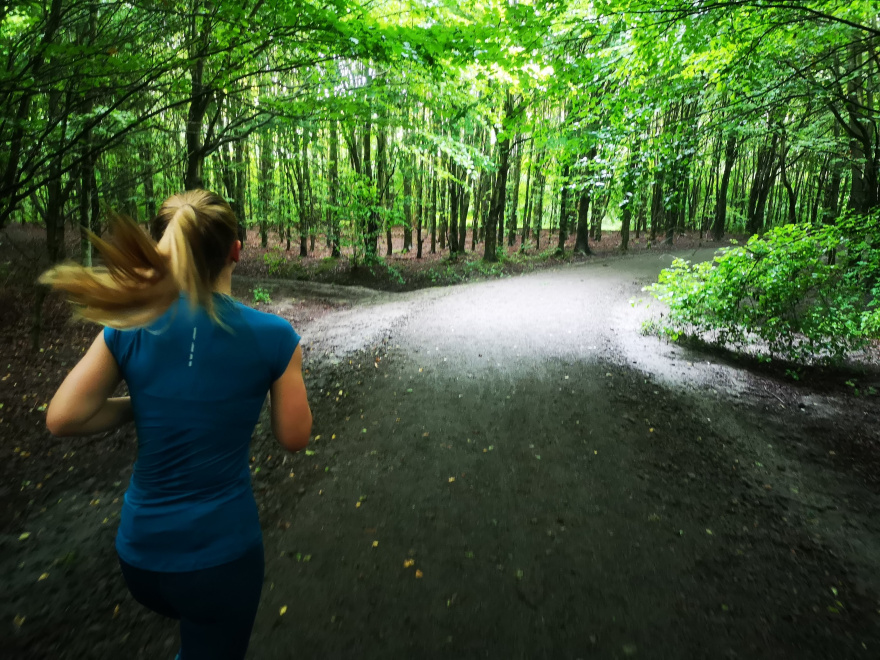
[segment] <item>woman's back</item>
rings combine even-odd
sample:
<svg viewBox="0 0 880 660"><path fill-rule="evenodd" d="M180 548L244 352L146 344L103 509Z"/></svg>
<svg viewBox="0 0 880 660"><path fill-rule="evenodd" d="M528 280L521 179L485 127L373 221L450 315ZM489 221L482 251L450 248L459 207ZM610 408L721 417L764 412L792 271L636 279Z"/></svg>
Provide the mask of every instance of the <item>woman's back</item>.
<svg viewBox="0 0 880 660"><path fill-rule="evenodd" d="M121 558L132 565L151 570L183 571L210 567L238 557L244 547L259 540L257 514L250 487L247 447L270 385L283 373L300 339L287 322L217 295L216 303L223 325L216 324L201 307L192 310L184 297L148 328L125 331L105 329L105 340L129 387L138 435L138 457L125 499L117 544Z"/></svg>

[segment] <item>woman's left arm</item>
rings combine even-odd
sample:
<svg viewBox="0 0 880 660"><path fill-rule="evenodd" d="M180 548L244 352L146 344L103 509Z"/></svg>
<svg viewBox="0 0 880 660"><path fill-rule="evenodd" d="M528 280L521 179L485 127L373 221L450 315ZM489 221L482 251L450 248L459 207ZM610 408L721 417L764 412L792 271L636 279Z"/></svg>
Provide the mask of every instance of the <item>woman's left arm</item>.
<svg viewBox="0 0 880 660"><path fill-rule="evenodd" d="M46 423L51 433L56 436L73 436L94 434L110 430L132 420L131 402L129 397L109 397L121 381L121 376L115 359L106 344L102 331L87 352L62 383L49 405Z"/></svg>

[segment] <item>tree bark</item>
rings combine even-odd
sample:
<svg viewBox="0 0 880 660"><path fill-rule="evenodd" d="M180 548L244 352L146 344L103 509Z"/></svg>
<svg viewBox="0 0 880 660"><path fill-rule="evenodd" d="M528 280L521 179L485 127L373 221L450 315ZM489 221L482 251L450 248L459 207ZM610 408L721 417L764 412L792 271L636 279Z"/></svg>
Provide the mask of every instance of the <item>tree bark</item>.
<svg viewBox="0 0 880 660"><path fill-rule="evenodd" d="M506 189L510 150L510 138L506 135L499 143L499 167L497 172L490 205L489 216L487 221L483 260L487 262L498 262L496 250L499 226L503 229L503 217L505 206ZM506 118L512 114L512 100L508 92L506 103Z"/></svg>
<svg viewBox="0 0 880 660"><path fill-rule="evenodd" d="M510 216L508 222L508 231L507 244L509 248L515 244L516 234L518 223L519 192L521 173L522 151L521 145L517 145L514 163L512 184Z"/></svg>
<svg viewBox="0 0 880 660"><path fill-rule="evenodd" d="M736 136L732 134L727 137L725 149L725 155L724 168L720 184L717 195L715 216L714 214L713 236L715 241L720 241L724 234L726 225L727 203L729 183L732 169L737 156L738 146Z"/></svg>
<svg viewBox="0 0 880 660"><path fill-rule="evenodd" d="M328 224L331 234L331 256L338 259L340 255L341 233L338 212L339 179L338 174L338 129L337 122L334 118L330 124L330 157L328 181L329 189L329 201L327 209Z"/></svg>
<svg viewBox="0 0 880 660"><path fill-rule="evenodd" d="M562 173L560 189L560 200L559 205L560 209L559 224L559 232L556 252L558 256L564 256L565 244L568 238L568 206L570 165L567 161L562 169Z"/></svg>

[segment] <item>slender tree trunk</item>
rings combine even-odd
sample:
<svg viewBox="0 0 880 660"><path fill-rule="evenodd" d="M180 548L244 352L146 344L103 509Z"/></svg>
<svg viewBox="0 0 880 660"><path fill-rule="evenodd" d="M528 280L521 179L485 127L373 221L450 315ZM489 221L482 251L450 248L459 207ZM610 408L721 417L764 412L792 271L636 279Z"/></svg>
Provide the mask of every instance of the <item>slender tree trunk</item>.
<svg viewBox="0 0 880 660"><path fill-rule="evenodd" d="M268 231L271 214L270 204L271 204L270 178L273 174L272 170L271 147L271 135L266 131L261 135L260 148L260 169L258 187L259 185L260 229L261 247L265 250L268 246Z"/></svg>
<svg viewBox="0 0 880 660"><path fill-rule="evenodd" d="M781 158L781 181L786 191L788 204L787 211L787 222L791 224L796 223L796 195L787 175L786 162L788 149L784 149Z"/></svg>
<svg viewBox="0 0 880 660"><path fill-rule="evenodd" d="M186 170L184 178L184 186L187 191L204 187L203 175L204 147L202 140L202 130L205 114L213 96L212 91L203 83L205 58L211 31L206 19L202 19L202 25L198 25L197 13L193 12L191 19L191 57L193 63L190 68L190 99L185 130L186 156Z"/></svg>
<svg viewBox="0 0 880 660"><path fill-rule="evenodd" d="M472 235L471 240L471 251L475 253L480 231L480 226L482 221L483 201L484 172L481 171L475 183L474 214Z"/></svg>
<svg viewBox="0 0 880 660"><path fill-rule="evenodd" d="M404 216L403 239L403 252L408 253L412 250L413 236L413 217L412 180L414 173L412 167L412 161L408 158L405 159L406 169L403 173L404 181Z"/></svg>
<svg viewBox="0 0 880 660"><path fill-rule="evenodd" d="M562 175L560 189L560 197L559 206L560 208L558 241L556 251L558 256L564 256L565 244L568 238L568 209L570 165L566 162L562 170Z"/></svg>
<svg viewBox="0 0 880 660"><path fill-rule="evenodd" d="M713 230L713 236L715 241L720 241L724 234L726 223L728 189L729 185L731 172L737 155L737 141L735 135L729 135L725 147L725 155L724 168L717 196Z"/></svg>
<svg viewBox="0 0 880 660"><path fill-rule="evenodd" d="M518 219L519 192L521 175L522 149L521 145L516 146L516 154L514 164L511 197L511 206L510 217L508 223L508 233L507 242L509 248L515 244Z"/></svg>
<svg viewBox="0 0 880 660"><path fill-rule="evenodd" d="M331 235L331 257L340 258L341 235L338 211L339 180L338 171L338 146L339 146L337 121L333 119L330 124L330 157L328 181L329 191L328 189L329 201L327 209L328 225Z"/></svg>
<svg viewBox="0 0 880 660"><path fill-rule="evenodd" d="M447 196L446 201L446 205L448 216L449 250L451 255L456 255L459 251L459 243L458 220L459 204L458 200L459 192L459 186L455 180L458 174L456 166L452 163L450 158L447 162L447 169L450 173L446 188Z"/></svg>
<svg viewBox="0 0 880 660"><path fill-rule="evenodd" d="M459 200L459 249L463 254L466 250L466 246L467 220L470 202L470 194L466 186L460 185Z"/></svg>
<svg viewBox="0 0 880 660"><path fill-rule="evenodd" d="M443 250L447 248L448 222L448 214L449 208L447 198L449 186L438 181L439 211L439 220L440 224L439 233L440 249ZM443 166L441 160L440 165Z"/></svg>
<svg viewBox="0 0 880 660"><path fill-rule="evenodd" d="M486 236L483 260L487 262L498 262L498 257L496 251L499 227L503 230L503 218L505 206L506 190L510 151L510 138L506 136L499 142L499 165L493 190L486 230ZM508 91L506 102L506 109L505 118L509 118L512 113L512 100Z"/></svg>
<svg viewBox="0 0 880 660"><path fill-rule="evenodd" d="M378 218L376 207L378 201L374 195L371 199L371 209L368 213L366 231L363 238L366 259L370 262L374 261L377 255L378 247ZM373 179L371 156L372 128L371 119L368 117L364 127L363 146L363 162L364 174L366 181L375 188L377 188L376 183Z"/></svg>
<svg viewBox="0 0 880 660"><path fill-rule="evenodd" d="M546 178L542 171L537 171L537 203L534 221L534 234L536 241L536 252L540 252L540 246L541 234L543 223L543 209L544 193Z"/></svg>
<svg viewBox="0 0 880 660"><path fill-rule="evenodd" d="M588 229L589 223L589 217L590 195L588 187L584 187L580 194L578 206L578 224L576 230L576 240L574 252L587 255L591 254L591 250L589 244L589 233Z"/></svg>
<svg viewBox="0 0 880 660"><path fill-rule="evenodd" d="M304 192L306 197L305 202L306 223L309 240L309 249L306 254L302 254L302 249L300 256L307 256L309 251L314 252L317 229L315 220L314 197L312 190L311 179L311 165L309 159L309 146L311 142L311 135L309 127L307 125L304 129L303 149L302 153L303 163Z"/></svg>
<svg viewBox="0 0 880 660"><path fill-rule="evenodd" d="M431 182L430 221L431 243L430 253L435 255L437 244L437 187L438 189L437 173L434 165L435 161L432 161Z"/></svg>
<svg viewBox="0 0 880 660"><path fill-rule="evenodd" d="M533 164L532 162L533 148L530 148L529 155L529 161L527 169L527 176L522 226L520 252L525 251L526 242L529 238L529 234L531 218L531 200L532 176Z"/></svg>
<svg viewBox="0 0 880 660"><path fill-rule="evenodd" d="M417 252L416 259L422 259L423 241L422 233L423 225L424 206L423 193L423 184L424 174L419 166L417 167L416 190L416 240L417 244L416 248Z"/></svg>

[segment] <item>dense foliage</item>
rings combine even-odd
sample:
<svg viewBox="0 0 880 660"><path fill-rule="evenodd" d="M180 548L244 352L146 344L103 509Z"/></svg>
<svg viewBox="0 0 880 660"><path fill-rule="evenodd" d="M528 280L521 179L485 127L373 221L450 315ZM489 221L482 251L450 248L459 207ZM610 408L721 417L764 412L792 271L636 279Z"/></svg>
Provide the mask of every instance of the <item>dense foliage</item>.
<svg viewBox="0 0 880 660"><path fill-rule="evenodd" d="M307 257L322 247L355 263L374 261L392 250L391 229L402 228L405 251L481 251L486 262L497 260L499 246L519 244L521 252L564 251L571 235L581 253L608 228L620 229L620 250L627 250L631 231L670 243L686 229L717 239L730 232L763 233L780 225L834 225L844 213L866 214L877 208L880 195L880 57L880 21L875 0L696 2L692 0L480 0L468 3L431 0L171 0L141 3L88 0L30 0L0 5L0 228L15 221L46 227L47 259L92 259L87 240L78 254L65 255L65 232L102 229L102 206L115 208L146 222L162 198L182 188L211 187L230 199L245 229L258 228L260 243Z"/></svg>
<svg viewBox="0 0 880 660"><path fill-rule="evenodd" d="M836 361L880 335L880 215L867 218L851 218L837 225L785 225L771 230L761 237L754 236L744 246L722 249L713 261L692 264L678 258L650 289L671 308L664 326L664 332L676 340L684 333L738 348L754 348L762 355L780 356L793 361Z"/></svg>

